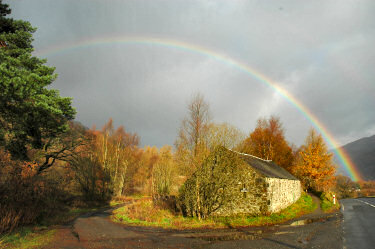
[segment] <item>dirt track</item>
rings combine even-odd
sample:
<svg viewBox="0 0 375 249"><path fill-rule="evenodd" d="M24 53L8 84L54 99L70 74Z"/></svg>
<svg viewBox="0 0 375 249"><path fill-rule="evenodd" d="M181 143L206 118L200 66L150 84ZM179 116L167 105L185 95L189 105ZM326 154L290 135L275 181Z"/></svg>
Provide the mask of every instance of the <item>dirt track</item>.
<svg viewBox="0 0 375 249"><path fill-rule="evenodd" d="M179 231L154 228L134 227L113 223L108 219L113 209L108 210L82 216L77 219L71 224L59 229L52 244L48 245L45 249L54 248L342 248L341 223L342 218L340 213L325 215L318 209L313 213L282 225L263 227L235 229L202 230Z"/></svg>

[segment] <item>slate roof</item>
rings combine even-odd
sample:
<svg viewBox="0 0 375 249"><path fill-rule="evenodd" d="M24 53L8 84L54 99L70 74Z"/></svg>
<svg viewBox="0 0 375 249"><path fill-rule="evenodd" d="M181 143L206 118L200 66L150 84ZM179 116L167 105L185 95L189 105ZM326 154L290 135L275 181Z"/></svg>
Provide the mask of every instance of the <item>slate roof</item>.
<svg viewBox="0 0 375 249"><path fill-rule="evenodd" d="M270 178L276 178L294 180L298 180L298 179L283 168L277 165L277 164L270 160L266 160L247 154L237 152L233 151L233 152L237 153L240 157L242 159L250 166L263 175Z"/></svg>

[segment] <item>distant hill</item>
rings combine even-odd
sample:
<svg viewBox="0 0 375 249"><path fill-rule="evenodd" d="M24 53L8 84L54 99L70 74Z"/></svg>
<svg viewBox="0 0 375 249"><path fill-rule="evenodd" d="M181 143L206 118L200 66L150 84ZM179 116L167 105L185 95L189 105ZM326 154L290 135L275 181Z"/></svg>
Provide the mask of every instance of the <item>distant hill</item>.
<svg viewBox="0 0 375 249"><path fill-rule="evenodd" d="M353 142L347 144L341 147L346 151L353 162L356 165L364 180L375 180L375 134L374 136L362 138ZM338 170L338 174L348 175L343 168L339 167ZM338 162L338 160L335 155L335 161Z"/></svg>

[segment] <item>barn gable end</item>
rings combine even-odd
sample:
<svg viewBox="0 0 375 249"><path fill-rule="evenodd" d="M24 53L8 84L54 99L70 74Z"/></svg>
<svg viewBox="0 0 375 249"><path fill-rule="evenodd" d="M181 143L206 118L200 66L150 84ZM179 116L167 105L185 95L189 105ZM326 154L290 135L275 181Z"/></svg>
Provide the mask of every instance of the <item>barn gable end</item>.
<svg viewBox="0 0 375 249"><path fill-rule="evenodd" d="M301 187L300 181L296 180L283 179L277 178L266 178L267 188L268 212L273 213L278 212L292 204L298 200L301 195L302 188Z"/></svg>

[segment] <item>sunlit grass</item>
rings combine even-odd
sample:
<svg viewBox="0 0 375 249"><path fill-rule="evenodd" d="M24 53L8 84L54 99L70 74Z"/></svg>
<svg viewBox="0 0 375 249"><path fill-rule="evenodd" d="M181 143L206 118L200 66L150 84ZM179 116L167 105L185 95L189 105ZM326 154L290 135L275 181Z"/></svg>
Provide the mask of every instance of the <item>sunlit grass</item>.
<svg viewBox="0 0 375 249"><path fill-rule="evenodd" d="M110 203L109 203L111 207L119 205L125 203L138 200L144 198L150 198L149 196L145 196L140 194L133 194L135 195L126 196L116 197L111 200Z"/></svg>
<svg viewBox="0 0 375 249"><path fill-rule="evenodd" d="M316 205L310 196L304 193L303 194L298 201L280 212L269 215L255 216L244 215L228 217L212 217L208 219L200 220L196 218L184 217L180 215L177 215L168 210L158 208L154 206L151 200L140 200L132 204L116 209L111 217L114 221L130 225L147 226L180 229L205 228L223 228L230 227L253 226L258 226L275 224L283 222L287 220L292 219L311 212L316 209Z"/></svg>
<svg viewBox="0 0 375 249"><path fill-rule="evenodd" d="M329 192L324 192L320 194L321 206L322 211L326 213L334 212L340 208L340 205L338 201L337 200L335 204L333 204L333 193Z"/></svg>
<svg viewBox="0 0 375 249"><path fill-rule="evenodd" d="M337 201L336 204L332 204L334 203L326 199L325 199L321 201L321 208L323 211L323 212L327 213L335 211L339 209L340 207L340 205Z"/></svg>
<svg viewBox="0 0 375 249"><path fill-rule="evenodd" d="M295 203L283 210L277 213L274 213L270 215L253 216L249 216L243 215L245 216L229 217L220 217L216 218L217 221L225 223L229 226L235 227L242 226L255 226L268 225L280 223L300 216L311 212L317 208L316 204L315 204L310 196L303 192L300 199Z"/></svg>
<svg viewBox="0 0 375 249"><path fill-rule="evenodd" d="M0 248L5 248L14 249L12 248L27 249L40 248L50 243L54 237L56 230L52 229L48 230L43 230L43 226L38 228L42 230L37 231L29 227L24 227L17 230L11 233L0 236Z"/></svg>

